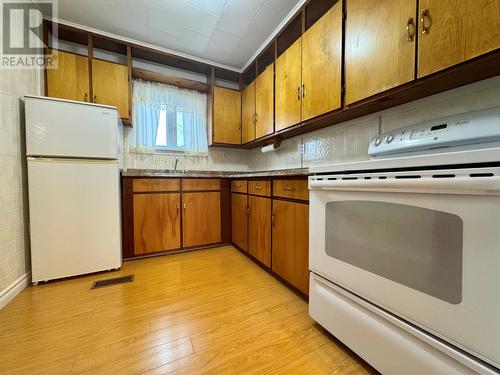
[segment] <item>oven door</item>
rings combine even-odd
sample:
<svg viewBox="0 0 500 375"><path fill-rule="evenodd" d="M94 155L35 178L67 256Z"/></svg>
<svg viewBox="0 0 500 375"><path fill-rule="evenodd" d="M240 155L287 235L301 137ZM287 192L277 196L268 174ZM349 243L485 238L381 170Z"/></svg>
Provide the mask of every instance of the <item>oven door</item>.
<svg viewBox="0 0 500 375"><path fill-rule="evenodd" d="M310 177L310 269L323 277L499 368L500 365L500 168L487 169L416 172L376 173Z"/></svg>

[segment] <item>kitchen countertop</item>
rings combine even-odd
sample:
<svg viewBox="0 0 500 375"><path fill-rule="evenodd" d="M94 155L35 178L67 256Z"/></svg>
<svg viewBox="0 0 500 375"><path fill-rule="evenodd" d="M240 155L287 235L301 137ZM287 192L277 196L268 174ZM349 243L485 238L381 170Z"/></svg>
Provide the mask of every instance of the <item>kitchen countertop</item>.
<svg viewBox="0 0 500 375"><path fill-rule="evenodd" d="M246 172L236 171L196 171L192 170L182 171L166 170L144 169L129 169L121 172L123 177L181 177L192 177L225 178L243 178L266 177L298 176L307 176L311 174L308 168L300 168L296 169L289 169L269 171Z"/></svg>

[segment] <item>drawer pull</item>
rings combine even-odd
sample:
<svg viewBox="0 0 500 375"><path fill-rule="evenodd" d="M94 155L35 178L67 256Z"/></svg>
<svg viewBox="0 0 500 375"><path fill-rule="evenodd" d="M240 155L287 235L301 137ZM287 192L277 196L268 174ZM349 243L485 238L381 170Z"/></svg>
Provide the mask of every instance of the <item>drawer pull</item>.
<svg viewBox="0 0 500 375"><path fill-rule="evenodd" d="M295 189L294 187L286 186L284 186L284 190L289 191L294 191Z"/></svg>
<svg viewBox="0 0 500 375"><path fill-rule="evenodd" d="M262 186L255 186L255 190L260 190L258 191L262 190Z"/></svg>
<svg viewBox="0 0 500 375"><path fill-rule="evenodd" d="M415 25L413 17L410 17L407 22L406 28L407 32L407 39L409 42L413 42L414 41L415 33Z"/></svg>
<svg viewBox="0 0 500 375"><path fill-rule="evenodd" d="M422 30L422 34L429 34L432 21L429 13L429 9L423 9L421 13L421 20Z"/></svg>

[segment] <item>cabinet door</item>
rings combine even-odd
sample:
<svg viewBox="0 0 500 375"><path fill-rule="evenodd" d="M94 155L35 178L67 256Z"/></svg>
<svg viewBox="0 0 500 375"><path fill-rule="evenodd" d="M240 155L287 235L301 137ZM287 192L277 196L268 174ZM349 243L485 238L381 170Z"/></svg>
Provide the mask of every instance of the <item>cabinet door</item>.
<svg viewBox="0 0 500 375"><path fill-rule="evenodd" d="M92 62L92 81L94 100L95 103L116 106L118 109L121 118L127 119L130 117L129 112L129 89L128 66L101 60L93 59Z"/></svg>
<svg viewBox="0 0 500 375"><path fill-rule="evenodd" d="M241 144L241 92L236 90L219 87L214 87L213 111L214 115L213 122L213 143L236 144Z"/></svg>
<svg viewBox="0 0 500 375"><path fill-rule="evenodd" d="M466 35L466 58L470 59L493 50L500 48L500 1L496 0L464 0L468 5L467 19L468 27Z"/></svg>
<svg viewBox="0 0 500 375"><path fill-rule="evenodd" d="M134 194L133 198L134 238L134 254L138 255L167 250L178 249L181 247L180 230L180 194L176 193L156 193L152 194Z"/></svg>
<svg viewBox="0 0 500 375"><path fill-rule="evenodd" d="M350 104L413 80L415 72L415 44L416 36L408 37L408 29L413 36L415 27L406 28L410 18L415 26L416 0L347 0L346 5L347 12L345 46L346 103Z"/></svg>
<svg viewBox="0 0 500 375"><path fill-rule="evenodd" d="M183 216L182 220L183 236L183 247L192 247L218 243L221 242L221 215L220 192L200 192L198 193L183 193L182 197L183 203Z"/></svg>
<svg viewBox="0 0 500 375"><path fill-rule="evenodd" d="M255 112L256 114L255 105L255 80L242 91L242 143L246 143L255 140Z"/></svg>
<svg viewBox="0 0 500 375"><path fill-rule="evenodd" d="M277 58L275 67L276 69L275 94L275 129L278 131L299 123L301 118L301 97L300 93L301 79L301 40L300 38L281 55Z"/></svg>
<svg viewBox="0 0 500 375"><path fill-rule="evenodd" d="M89 101L89 64L88 57L60 51L58 51L58 69L47 69L47 93L49 97L80 101Z"/></svg>
<svg viewBox="0 0 500 375"><path fill-rule="evenodd" d="M274 129L274 64L270 64L256 79L256 112L255 137L259 138L273 133Z"/></svg>
<svg viewBox="0 0 500 375"><path fill-rule="evenodd" d="M302 115L302 121L309 119L341 107L341 73L342 51L342 2L339 1L309 29L302 35L302 80L303 84Z"/></svg>
<svg viewBox="0 0 500 375"><path fill-rule="evenodd" d="M252 196L248 196L249 208L249 229L248 250L250 254L264 264L269 267L271 266L271 199Z"/></svg>
<svg viewBox="0 0 500 375"><path fill-rule="evenodd" d="M241 249L247 251L248 226L247 205L247 195L243 194L237 194L233 193L231 201L232 235L232 242Z"/></svg>
<svg viewBox="0 0 500 375"><path fill-rule="evenodd" d="M457 0L421 0L419 4L419 16L420 14L419 36L418 77L422 77L456 64L466 59L466 38L467 4L470 0L455 1Z"/></svg>
<svg viewBox="0 0 500 375"><path fill-rule="evenodd" d="M462 62L500 47L500 2L496 0L421 0L419 4L420 24L418 71L418 77L422 77Z"/></svg>
<svg viewBox="0 0 500 375"><path fill-rule="evenodd" d="M307 294L309 283L308 258L308 228L309 206L305 204L288 202L277 200L273 200L272 235L272 270L303 292Z"/></svg>

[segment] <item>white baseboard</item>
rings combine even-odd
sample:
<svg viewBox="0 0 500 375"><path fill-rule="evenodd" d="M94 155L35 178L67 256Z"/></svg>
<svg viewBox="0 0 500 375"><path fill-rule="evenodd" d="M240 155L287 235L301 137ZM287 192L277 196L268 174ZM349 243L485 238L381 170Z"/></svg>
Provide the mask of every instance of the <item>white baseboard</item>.
<svg viewBox="0 0 500 375"><path fill-rule="evenodd" d="M8 286L4 290L0 291L0 309L7 305L10 301L26 287L29 285L31 275L30 271L20 277Z"/></svg>

